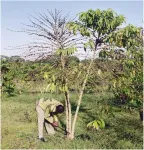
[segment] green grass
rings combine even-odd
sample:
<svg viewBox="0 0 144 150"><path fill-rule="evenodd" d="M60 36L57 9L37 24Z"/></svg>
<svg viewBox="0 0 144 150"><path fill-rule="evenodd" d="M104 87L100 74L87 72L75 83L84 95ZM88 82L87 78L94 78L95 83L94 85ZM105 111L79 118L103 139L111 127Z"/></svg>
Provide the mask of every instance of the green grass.
<svg viewBox="0 0 144 150"><path fill-rule="evenodd" d="M107 93L104 95L84 95L82 103L76 125L75 138L73 141L69 141L64 138L63 131L58 130L55 136L48 136L44 131L44 135L47 141L46 143L39 142L37 139L37 123L35 107L35 101L42 97L47 98L53 97L63 102L63 95L42 94L44 95L38 94L31 94L27 95L25 94L7 98L2 98L1 111L2 115L1 120L2 127L1 128L2 136L1 134L2 139L2 143L1 148L4 149L142 149L143 143L143 129L142 122L140 122L138 113L134 111L133 113L129 113L119 109L115 108L115 117L110 116L112 115L103 114L103 118L107 124L106 128L98 131L94 131L88 130L86 128L87 123L94 120L98 118L99 111L101 106L103 105L103 101L111 98L113 95ZM72 105L72 113L74 114L76 106L76 102L77 98L74 94L71 95ZM81 138L82 134L90 136L90 140ZM63 122L65 122L63 114L61 117Z"/></svg>

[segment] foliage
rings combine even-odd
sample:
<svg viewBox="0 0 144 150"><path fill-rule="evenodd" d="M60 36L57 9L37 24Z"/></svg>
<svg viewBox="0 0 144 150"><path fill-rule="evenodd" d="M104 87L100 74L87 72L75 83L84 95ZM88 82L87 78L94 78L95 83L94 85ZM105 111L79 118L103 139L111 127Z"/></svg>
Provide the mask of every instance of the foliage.
<svg viewBox="0 0 144 150"><path fill-rule="evenodd" d="M103 35L108 34L115 30L118 26L122 24L124 21L125 20L123 15L118 15L111 9L104 10L102 11L98 9L96 10L89 9L91 10L85 11L87 12L82 12L78 14L79 16L79 20L80 22L73 23L69 24L69 28L71 29L73 28L75 34L77 30L83 35L89 36L92 35L96 36L94 32L95 31L96 31L98 35L97 36L99 39L101 36L105 36Z"/></svg>
<svg viewBox="0 0 144 150"><path fill-rule="evenodd" d="M3 64L3 62L1 66L2 76L2 91L9 96L13 95L14 91L14 86L15 86L13 82L14 74L14 72L12 72L7 64Z"/></svg>
<svg viewBox="0 0 144 150"><path fill-rule="evenodd" d="M116 69L113 80L114 92L116 96L117 100L121 101L121 103L126 105L126 104L131 107L141 108L143 103L143 71L142 67L143 63L142 58L143 60L142 50L138 50L138 51L133 52L132 58L133 56L133 58L121 60L122 68L122 70L118 72L117 71Z"/></svg>
<svg viewBox="0 0 144 150"><path fill-rule="evenodd" d="M120 39L117 39L117 41L119 41L121 43L122 47L126 48L125 58L120 59L121 67L121 69L119 70L115 70L114 72L113 85L115 89L115 94L118 99L119 100L123 103L121 104L126 104L131 107L141 108L143 103L143 83L142 85L143 79L143 68L142 70L143 64L143 60L142 41L142 37L140 33L141 32L140 28L137 28L131 25L128 26L118 33L118 37L120 33L121 35Z"/></svg>
<svg viewBox="0 0 144 150"><path fill-rule="evenodd" d="M88 93L101 93L101 94L106 91L109 91L109 87L111 84L111 82L110 82L113 77L113 71L111 70L114 70L120 66L121 65L119 61L117 60L113 60L97 58L97 59L94 60L94 62L93 66L91 70L91 74L90 75L87 83L86 86L85 92ZM85 63L84 63L85 65L87 64Z"/></svg>
<svg viewBox="0 0 144 150"><path fill-rule="evenodd" d="M87 124L87 128L92 129L94 129L98 130L102 128L105 128L105 121L104 123L103 119L99 119L101 120L95 120Z"/></svg>
<svg viewBox="0 0 144 150"><path fill-rule="evenodd" d="M136 108L140 109L142 106L143 101L142 99L143 83L142 85L143 79L142 70L143 62L142 45L142 41L141 28L138 28L132 25L129 25L121 29L116 32L109 34L105 42L106 42L113 46L108 50L109 49L103 49L105 50L101 51L99 56L104 59L112 59L116 61L117 59L119 62L119 67L112 69L111 72L112 77L110 81L112 81L113 85L110 85L115 95L115 103L122 105L126 108Z"/></svg>
<svg viewBox="0 0 144 150"><path fill-rule="evenodd" d="M61 84L60 83L61 73L57 66L59 66L59 60L60 58L56 55L49 59L42 60L36 61L32 61L18 62L15 60L16 61L6 60L2 61L2 65L1 68L2 72L2 90L3 94L6 94L5 89L8 88L8 82L15 86L12 87L15 88L11 92L15 94L19 94L25 92L38 92L42 93L46 92L50 92L49 85L52 81L52 78L56 80L57 78L57 83ZM76 77L76 72L74 71L75 72L71 74L71 69L74 68L76 69L80 61L77 57L73 56L67 56L65 60L66 60L65 66L67 69L67 73L69 73L69 79L72 78L72 79ZM68 84L69 84L69 90L74 89L74 88L73 80L70 80ZM9 76L9 81L3 80L6 78L3 78L5 75L5 77ZM37 85L41 85L40 86L38 89ZM62 91L58 89L59 92L63 92ZM33 87L37 86L36 87L36 88ZM78 68L77 71L78 73ZM7 88L6 86L7 83ZM29 90L32 89L34 90Z"/></svg>
<svg viewBox="0 0 144 150"><path fill-rule="evenodd" d="M106 42L111 44L115 44L116 46L126 48L128 50L130 50L131 46L132 48L135 47L140 47L142 43L142 38L140 32L141 34L141 28L138 28L130 24L129 25L121 29L116 32L112 33L107 37Z"/></svg>

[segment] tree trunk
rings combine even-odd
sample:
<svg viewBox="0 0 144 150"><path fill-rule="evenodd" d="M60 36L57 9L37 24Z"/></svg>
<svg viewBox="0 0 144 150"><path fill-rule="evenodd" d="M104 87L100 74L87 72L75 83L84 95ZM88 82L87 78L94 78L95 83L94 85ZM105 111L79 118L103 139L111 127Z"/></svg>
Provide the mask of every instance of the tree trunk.
<svg viewBox="0 0 144 150"><path fill-rule="evenodd" d="M86 73L86 75L84 81L80 90L78 102L76 110L74 117L74 119L72 125L72 132L70 136L71 136L70 139L74 139L75 135L74 134L75 130L75 126L78 114L81 102L84 90L89 76L91 68L93 64L95 58L95 54L97 47L96 45L94 52L93 51L93 56L90 63L88 67L88 69Z"/></svg>
<svg viewBox="0 0 144 150"><path fill-rule="evenodd" d="M65 93L65 97L66 111L66 131L67 135L66 133L67 139L70 139L71 131L71 117L72 119L71 110L71 106L69 96L69 92L66 91Z"/></svg>
<svg viewBox="0 0 144 150"><path fill-rule="evenodd" d="M80 90L78 102L75 114L73 122L72 127L71 139L74 139L74 136L75 126L78 114L81 102L84 90L87 82L88 76L89 76L91 67L93 63L93 59L90 63L90 64L87 71L86 76L83 83L82 88Z"/></svg>
<svg viewBox="0 0 144 150"><path fill-rule="evenodd" d="M66 117L66 135L67 139L70 139L71 131L72 127L71 129L72 124L71 121L72 117L71 112L71 105L69 95L69 91L65 91L64 93L65 97L65 103ZM63 56L62 55L61 53L60 55L62 68L64 71L65 67L65 60ZM64 86L67 86L67 81L66 74L63 78L63 82Z"/></svg>
<svg viewBox="0 0 144 150"><path fill-rule="evenodd" d="M65 105L66 117L66 128L67 132L69 128L68 126L69 122L67 121L69 120L68 117L69 117L68 112L68 100L65 94Z"/></svg>

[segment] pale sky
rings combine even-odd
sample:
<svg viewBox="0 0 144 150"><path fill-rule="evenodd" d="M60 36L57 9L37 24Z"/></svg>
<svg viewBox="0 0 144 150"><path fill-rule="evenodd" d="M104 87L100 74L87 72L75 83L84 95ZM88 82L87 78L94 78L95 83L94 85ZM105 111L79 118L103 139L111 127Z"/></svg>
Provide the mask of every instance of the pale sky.
<svg viewBox="0 0 144 150"><path fill-rule="evenodd" d="M142 1L137 1L139 0L133 1L59 1L12 1L8 0L10 1L2 1L1 4L1 38L1 54L9 56L22 54L21 53L14 50L6 50L4 49L9 47L7 46L18 46L30 42L28 41L32 41L31 37L24 33L14 32L9 31L8 29L15 30L20 30L23 26L21 23L29 24L28 18L28 14L34 15L37 12L41 13L46 12L47 9L52 10L56 9L61 10L66 13L70 12L70 16L74 16L78 13L83 11L87 11L89 9L93 9L95 10L99 8L99 9L104 10L110 8L114 10L117 14L122 14L126 17L126 21L128 25L130 23L136 26L142 26L143 18L143 5Z"/></svg>

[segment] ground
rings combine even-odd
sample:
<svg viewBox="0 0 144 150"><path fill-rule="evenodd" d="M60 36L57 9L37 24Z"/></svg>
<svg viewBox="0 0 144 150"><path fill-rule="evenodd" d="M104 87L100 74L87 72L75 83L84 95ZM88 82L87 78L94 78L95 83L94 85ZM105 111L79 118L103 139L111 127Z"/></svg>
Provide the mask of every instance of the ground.
<svg viewBox="0 0 144 150"><path fill-rule="evenodd" d="M1 121L2 143L1 148L4 149L142 149L143 143L143 129L142 122L140 121L138 112L134 111L132 113L122 110L115 108L114 112L114 116L105 114L104 113L103 118L106 123L106 128L98 131L87 130L86 125L91 121L98 118L99 111L103 104L103 100L110 100L112 96L109 93L99 94L94 95L90 94L84 95L80 111L77 119L75 137L74 141L69 141L64 138L64 132L61 130L59 128L55 136L48 136L45 131L44 134L47 142L43 143L37 140L37 123L35 107L35 101L42 97L48 98L53 97L63 102L63 95L39 94L24 94L11 97L2 97L1 106ZM71 94L72 106L73 114L76 107L76 101L77 97L73 94ZM60 116L61 120L60 124L62 127L65 121L64 118L64 114Z"/></svg>

